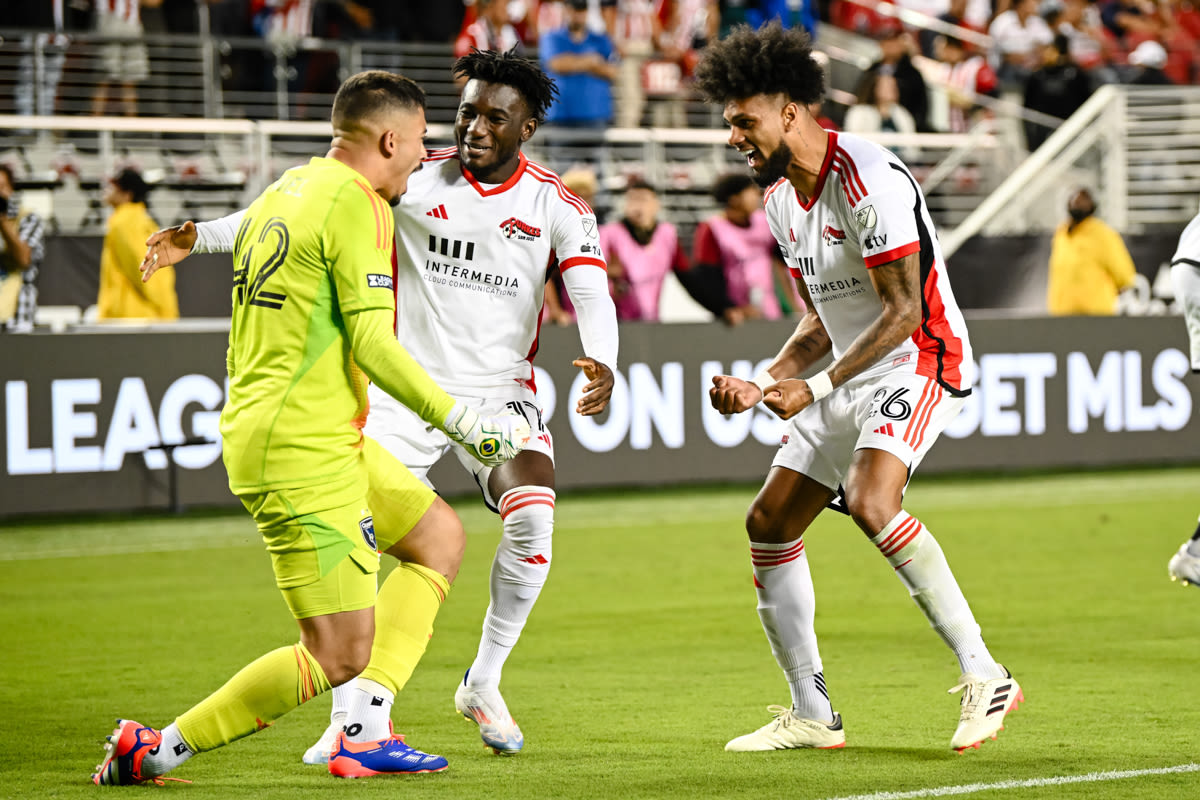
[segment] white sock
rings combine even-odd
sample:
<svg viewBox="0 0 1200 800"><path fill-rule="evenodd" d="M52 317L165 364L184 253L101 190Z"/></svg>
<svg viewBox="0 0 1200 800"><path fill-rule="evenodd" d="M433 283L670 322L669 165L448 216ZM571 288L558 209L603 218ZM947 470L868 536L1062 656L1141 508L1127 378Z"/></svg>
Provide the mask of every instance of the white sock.
<svg viewBox="0 0 1200 800"><path fill-rule="evenodd" d="M147 777L155 777L163 775L181 765L195 754L182 738L176 723L172 723L161 731L162 741L159 747L147 753L142 761L142 773Z"/></svg>
<svg viewBox="0 0 1200 800"><path fill-rule="evenodd" d="M330 719L331 724L340 729L344 724L354 697L358 678L355 678L331 689L332 703Z"/></svg>
<svg viewBox="0 0 1200 800"><path fill-rule="evenodd" d="M394 693L375 681L359 677L355 680L343 730L350 741L357 742L375 741L387 738L391 735L389 724L390 718L390 711L394 702Z"/></svg>
<svg viewBox="0 0 1200 800"><path fill-rule="evenodd" d="M521 486L508 491L500 499L499 508L503 524L503 535L495 555L490 576L490 602L483 625L483 631L477 657L471 666L466 681L473 688L495 688L499 684L503 667L518 639L546 580L552 557L555 491L543 486Z"/></svg>
<svg viewBox="0 0 1200 800"><path fill-rule="evenodd" d="M794 712L802 718L831 722L834 716L825 687L814 627L815 609L815 595L802 537L789 543L750 543L758 605L758 613L773 653L789 684Z"/></svg>
<svg viewBox="0 0 1200 800"><path fill-rule="evenodd" d="M871 541L886 558L934 629L955 654L962 673L970 673L983 678L1004 677L1004 672L992 657L982 639L980 629L962 593L936 540L916 518L901 510Z"/></svg>

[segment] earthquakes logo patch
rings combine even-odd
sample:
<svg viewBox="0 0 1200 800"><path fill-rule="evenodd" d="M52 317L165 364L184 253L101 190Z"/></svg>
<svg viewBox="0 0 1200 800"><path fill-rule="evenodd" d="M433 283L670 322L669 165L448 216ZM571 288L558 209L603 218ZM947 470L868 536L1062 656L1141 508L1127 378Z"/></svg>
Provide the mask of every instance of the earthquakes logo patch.
<svg viewBox="0 0 1200 800"><path fill-rule="evenodd" d="M373 550L377 550L377 542L373 522L373 517L367 516L358 523L366 544Z"/></svg>
<svg viewBox="0 0 1200 800"><path fill-rule="evenodd" d="M514 238L527 241L533 241L541 236L541 229L524 222L515 217L511 217L503 222L499 226L507 237L511 239Z"/></svg>
<svg viewBox="0 0 1200 800"><path fill-rule="evenodd" d="M390 290L394 288L393 278L389 275L377 274L367 274L367 284L369 288L382 288Z"/></svg>
<svg viewBox="0 0 1200 800"><path fill-rule="evenodd" d="M582 224L585 234L590 238L596 238L596 220L591 217L582 217Z"/></svg>
<svg viewBox="0 0 1200 800"><path fill-rule="evenodd" d="M855 219L861 227L869 229L877 226L877 216L872 204L855 211Z"/></svg>
<svg viewBox="0 0 1200 800"><path fill-rule="evenodd" d="M827 246L839 246L843 244L845 239L845 235L844 231L838 230L828 225L825 225L822 234L822 238Z"/></svg>

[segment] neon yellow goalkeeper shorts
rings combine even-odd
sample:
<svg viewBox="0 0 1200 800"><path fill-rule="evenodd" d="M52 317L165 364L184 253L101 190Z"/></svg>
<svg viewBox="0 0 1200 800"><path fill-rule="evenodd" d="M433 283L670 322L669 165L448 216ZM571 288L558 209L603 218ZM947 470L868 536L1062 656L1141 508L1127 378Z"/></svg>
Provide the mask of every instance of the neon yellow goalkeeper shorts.
<svg viewBox="0 0 1200 800"><path fill-rule="evenodd" d="M339 481L299 488L240 495L241 500L255 520L269 552L277 583L294 617L298 619L373 607L380 564L379 551L386 551L413 528L433 503L437 495L374 441L365 437L359 473Z"/></svg>

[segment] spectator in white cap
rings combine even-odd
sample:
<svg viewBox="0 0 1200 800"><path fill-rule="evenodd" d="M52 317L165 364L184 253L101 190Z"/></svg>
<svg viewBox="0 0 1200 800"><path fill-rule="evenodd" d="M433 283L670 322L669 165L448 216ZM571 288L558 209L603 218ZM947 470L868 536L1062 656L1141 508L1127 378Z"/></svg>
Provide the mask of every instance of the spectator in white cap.
<svg viewBox="0 0 1200 800"><path fill-rule="evenodd" d="M1148 40L1139 44L1130 54L1128 60L1136 69L1130 76L1128 83L1136 85L1172 85L1173 82L1164 70L1169 56L1163 45L1156 41Z"/></svg>

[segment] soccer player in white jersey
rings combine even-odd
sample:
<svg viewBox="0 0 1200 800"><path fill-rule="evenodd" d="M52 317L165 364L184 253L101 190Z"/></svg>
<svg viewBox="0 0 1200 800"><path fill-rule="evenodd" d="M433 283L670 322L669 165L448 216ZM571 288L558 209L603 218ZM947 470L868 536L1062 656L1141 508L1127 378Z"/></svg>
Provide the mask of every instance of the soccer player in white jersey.
<svg viewBox="0 0 1200 800"><path fill-rule="evenodd" d="M430 152L395 209L398 258L393 276L397 305L397 335L412 355L454 398L469 399L482 415L503 408L526 416L534 432L524 451L500 469L477 469L464 451L372 385L366 432L428 484L428 470L451 450L476 479L488 507L500 514L504 531L490 571L490 598L478 653L455 692L455 709L478 725L483 742L499 754L518 754L525 740L498 690L502 669L533 608L551 565L555 498L553 442L536 399L532 361L536 353L547 270L558 268L576 310L585 357L574 361L590 379L575 410L584 416L602 413L612 393L618 346L616 317L593 211L548 169L526 159L520 148L535 133L557 89L535 62L510 53L475 51L454 63L455 76L467 79L454 125L456 146ZM147 260L158 250L161 263L173 263L188 253L230 249L240 213L220 220L168 229L150 238ZM334 689L331 722L324 736L304 754L304 763L325 764L354 692L353 683Z"/></svg>
<svg viewBox="0 0 1200 800"><path fill-rule="evenodd" d="M843 747L846 735L827 693L814 627L815 600L803 536L817 515L836 498L892 567L934 629L957 658L962 675L951 692L963 691L959 722L950 745L960 752L998 734L1006 714L1024 697L1016 681L989 653L972 613L934 537L922 523L902 510L902 496L912 472L963 403L974 377L967 331L948 284L946 268L922 193L906 166L889 151L858 137L823 130L805 108L823 95L823 75L806 34L773 24L755 32L743 26L707 50L696 75L699 88L711 101L723 105L731 145L744 154L755 177L766 187L767 217L809 310L769 367L749 381L717 375L709 395L714 407L724 413L744 412L761 402L790 423L762 489L747 512L747 524L760 620L792 693L790 707L771 706L772 722L725 745L729 751ZM804 380L799 377L832 350L832 365Z"/></svg>
<svg viewBox="0 0 1200 800"><path fill-rule="evenodd" d="M1182 234L1171 263L1171 274L1177 300L1183 312L1189 339L1192 374L1200 374L1200 213L1186 227ZM1184 585L1200 586L1200 523L1189 541L1184 543L1168 562L1168 573L1171 579L1182 581Z"/></svg>

